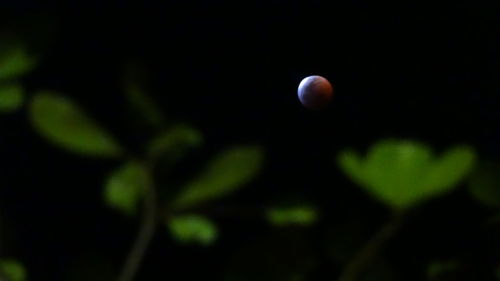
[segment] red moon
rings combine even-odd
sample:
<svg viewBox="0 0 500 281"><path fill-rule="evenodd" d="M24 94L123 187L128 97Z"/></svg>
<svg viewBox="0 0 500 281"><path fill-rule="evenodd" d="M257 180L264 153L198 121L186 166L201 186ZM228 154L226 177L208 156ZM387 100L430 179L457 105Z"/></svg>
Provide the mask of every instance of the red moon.
<svg viewBox="0 0 500 281"><path fill-rule="evenodd" d="M333 95L334 90L332 85L326 78L316 75L305 77L300 83L298 89L298 97L301 103L307 108L313 110L319 110L323 109L332 101Z"/></svg>

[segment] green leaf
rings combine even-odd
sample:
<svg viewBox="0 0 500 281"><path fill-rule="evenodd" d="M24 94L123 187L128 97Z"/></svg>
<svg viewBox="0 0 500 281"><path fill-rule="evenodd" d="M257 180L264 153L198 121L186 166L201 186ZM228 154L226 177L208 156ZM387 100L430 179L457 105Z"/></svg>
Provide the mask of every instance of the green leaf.
<svg viewBox="0 0 500 281"><path fill-rule="evenodd" d="M43 136L48 140L61 147L67 150L78 154L96 157L116 157L122 155L122 150L116 141L90 118L75 104L68 99L60 95L48 92L42 92L35 95L30 106L30 115L34 128Z"/></svg>
<svg viewBox="0 0 500 281"><path fill-rule="evenodd" d="M183 244L199 244L205 246L207 246L211 244L217 239L218 233L217 227L209 220L203 216L195 215L184 215L180 216L176 216L170 219L168 223L168 227L172 236L178 241Z"/></svg>
<svg viewBox="0 0 500 281"><path fill-rule="evenodd" d="M313 224L317 219L318 215L316 209L308 206L295 206L297 207L274 208L268 211L267 218L271 224L278 226L293 225L307 226Z"/></svg>
<svg viewBox="0 0 500 281"><path fill-rule="evenodd" d="M472 197L484 205L488 207L500 207L500 165L496 163L486 162L480 164L475 170L472 174L469 182L468 189Z"/></svg>
<svg viewBox="0 0 500 281"><path fill-rule="evenodd" d="M4 80L8 80L18 78L23 75L32 70L36 63L36 59L32 55L28 54L27 50L22 46L18 43L16 43L5 49L0 52L0 79Z"/></svg>
<svg viewBox="0 0 500 281"><path fill-rule="evenodd" d="M366 183L364 181L366 177L364 174L364 169L363 165L362 160L357 152L350 149L346 149L339 154L338 161L339 165L348 176L356 183L362 185Z"/></svg>
<svg viewBox="0 0 500 281"><path fill-rule="evenodd" d="M18 262L14 260L8 259L2 259L4 260L0 260L0 270L1 276L5 276L10 281L25 281L27 277L27 273L23 265Z"/></svg>
<svg viewBox="0 0 500 281"><path fill-rule="evenodd" d="M136 213L140 202L148 184L148 173L146 168L142 165L136 162L128 162L113 172L106 181L104 192L104 197L107 204L111 207L127 215L132 215Z"/></svg>
<svg viewBox="0 0 500 281"><path fill-rule="evenodd" d="M191 181L185 186L174 200L173 205L176 208L186 208L194 206L203 202L220 198L229 194L237 189L242 187L248 182L255 177L260 170L264 158L262 149L255 146L242 146L238 147L234 147L223 152L213 159L209 163L198 177Z"/></svg>
<svg viewBox="0 0 500 281"><path fill-rule="evenodd" d="M203 142L203 138L200 132L189 126L185 125L177 125L152 140L148 147L148 154L151 159L154 159L166 154L167 154L173 157L179 157L184 153L186 149L200 146Z"/></svg>
<svg viewBox="0 0 500 281"><path fill-rule="evenodd" d="M455 187L469 173L473 166L475 158L474 151L470 148L463 146L453 148L446 152L440 157L434 157L430 148L420 143L410 141L387 140L374 144L364 160L348 149L339 155L339 164L343 171L355 182L361 186L375 198L396 209L403 209L411 207L421 202L443 194Z"/></svg>
<svg viewBox="0 0 500 281"><path fill-rule="evenodd" d="M8 83L4 84L0 84L0 112L4 112L8 113L13 112L19 109L23 105L24 99L24 92L22 86L18 83Z"/></svg>
<svg viewBox="0 0 500 281"><path fill-rule="evenodd" d="M435 194L439 195L447 192L456 186L466 175L470 174L474 166L476 157L473 149L465 146L458 146L448 150L440 157L434 161L433 166L426 179L426 188L425 192L431 195Z"/></svg>

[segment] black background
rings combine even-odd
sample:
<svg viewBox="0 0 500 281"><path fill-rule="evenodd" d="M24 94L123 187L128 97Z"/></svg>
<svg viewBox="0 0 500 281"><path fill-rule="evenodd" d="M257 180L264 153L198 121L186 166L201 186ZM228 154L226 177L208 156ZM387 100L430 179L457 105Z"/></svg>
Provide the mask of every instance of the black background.
<svg viewBox="0 0 500 281"><path fill-rule="evenodd" d="M148 135L129 126L134 118L126 112L122 88L124 67L129 60L138 61L149 70L148 85L156 100L172 122L185 121L200 129L206 140L205 146L181 166L179 173L194 170L217 151L235 143L257 143L263 145L267 153L266 169L260 178L228 201L241 207L258 208L289 197L305 198L320 206L325 217L314 229L273 232L265 222L252 218L219 218L223 233L219 243L209 248L182 247L173 242L163 230L158 232L139 280L192 279L224 280L225 272L237 249L264 239L281 241L278 252L303 247L312 251L316 262L307 279L322 280L321 273L333 280L341 271L327 256L325 245L328 231L345 222L358 221L372 232L388 215L387 211L348 182L336 167L335 156L344 146L363 150L377 140L388 137L415 139L432 145L437 152L459 142L473 145L483 159L495 159L498 155L498 124L499 27L497 7L473 1L381 3L377 1L260 1L166 1L162 4L134 4L119 1L106 5L93 1L42 6L26 1L4 4L1 21L4 30L32 40L34 49L44 49L44 56L38 68L22 81L31 94L39 89L57 90L71 96L132 149L137 149ZM83 260L101 269L92 274L94 280L105 280L108 263L111 278L121 263L135 234L138 222L123 217L104 206L101 196L103 178L120 163L82 158L64 152L44 141L34 132L24 112L2 116L0 213L4 221L2 252L23 261L30 271L31 280L67 280L76 260ZM397 275L406 280L422 280L425 265L430 259L460 256L468 261L475 278L491 276L482 268L495 264L497 254L489 236L477 230L478 219L485 211L470 200L462 189L421 209L388 249L389 259L397 265ZM333 103L326 111L316 112L303 109L295 95L300 79L313 74L322 75L333 83L336 91ZM296 235L307 238L300 243L294 240ZM465 273L462 280L472 280Z"/></svg>

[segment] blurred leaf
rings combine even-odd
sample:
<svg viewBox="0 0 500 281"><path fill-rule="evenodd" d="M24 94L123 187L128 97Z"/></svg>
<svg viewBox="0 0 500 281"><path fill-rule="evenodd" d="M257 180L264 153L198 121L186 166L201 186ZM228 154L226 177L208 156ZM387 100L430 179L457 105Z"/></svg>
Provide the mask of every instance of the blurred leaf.
<svg viewBox="0 0 500 281"><path fill-rule="evenodd" d="M41 92L34 96L30 109L31 120L36 130L47 139L60 146L68 150L79 154L98 157L114 157L119 156L122 152L121 148L109 134L101 128L95 124L93 120L86 115L80 108L68 99L60 95L48 92Z"/></svg>
<svg viewBox="0 0 500 281"><path fill-rule="evenodd" d="M0 268L1 276L5 276L8 280L9 281L25 281L27 277L27 273L23 265L22 265L18 262L14 260L6 259L2 259L4 260L0 260Z"/></svg>
<svg viewBox="0 0 500 281"><path fill-rule="evenodd" d="M449 149L442 156L435 160L429 174L426 179L426 191L430 194L441 194L446 192L454 187L467 175L472 171L476 157L474 151L469 147L460 146Z"/></svg>
<svg viewBox="0 0 500 281"><path fill-rule="evenodd" d="M177 125L152 140L148 147L148 155L153 159L161 156L165 154L175 154L175 156L178 156L184 152L184 150L188 148L200 146L203 140L202 136L200 132L191 127L184 125Z"/></svg>
<svg viewBox="0 0 500 281"><path fill-rule="evenodd" d="M475 170L472 174L469 183L468 188L470 193L474 199L488 207L500 207L500 165L493 163L481 163Z"/></svg>
<svg viewBox="0 0 500 281"><path fill-rule="evenodd" d="M256 146L241 146L229 149L221 153L211 161L200 175L195 179L184 186L173 203L174 207L179 208L188 208L206 201L217 199L230 193L241 187L253 178L260 170L264 157L262 149Z"/></svg>
<svg viewBox="0 0 500 281"><path fill-rule="evenodd" d="M133 82L128 82L125 89L125 93L128 100L131 105L138 112L151 124L156 127L161 127L165 122L165 118L163 114L157 107L155 103L137 83Z"/></svg>
<svg viewBox="0 0 500 281"><path fill-rule="evenodd" d="M338 160L340 167L343 168L344 172L351 177L352 180L358 184L365 185L365 181L366 177L363 165L362 160L357 152L350 149L346 149L339 155Z"/></svg>
<svg viewBox="0 0 500 281"><path fill-rule="evenodd" d="M409 141L386 140L377 143L371 148L364 160L360 159L352 150L346 150L339 155L338 161L341 168L355 182L360 185L376 198L390 206L397 209L404 209L436 196L443 194L456 186L472 169L475 157L473 150L467 147L458 147L451 149L438 158L434 158L429 147L418 143Z"/></svg>
<svg viewBox="0 0 500 281"><path fill-rule="evenodd" d="M5 84L0 84L0 112L5 112L9 113L17 110L23 105L24 99L24 92L22 86L18 83L7 83Z"/></svg>
<svg viewBox="0 0 500 281"><path fill-rule="evenodd" d="M34 57L28 54L27 50L18 43L12 45L7 48L3 49L0 53L0 79L5 80L11 79L18 78L23 75L30 71L34 68L36 61Z"/></svg>
<svg viewBox="0 0 500 281"><path fill-rule="evenodd" d="M198 244L202 245L207 246L211 244L217 239L218 233L217 227L209 220L203 216L195 215L183 215L181 216L176 216L169 220L168 225L170 231L177 241L184 244Z"/></svg>
<svg viewBox="0 0 500 281"><path fill-rule="evenodd" d="M434 261L430 263L427 269L427 276L429 280L440 280L443 276L455 271L459 268L459 264L457 261L453 260L448 260L446 261Z"/></svg>
<svg viewBox="0 0 500 281"><path fill-rule="evenodd" d="M139 203L148 183L148 177L146 168L142 165L136 162L128 162L113 172L107 180L104 191L105 202L111 207L122 212L123 214L131 215L136 213Z"/></svg>
<svg viewBox="0 0 500 281"><path fill-rule="evenodd" d="M318 215L316 209L308 206L296 206L298 207L279 208L275 208L268 211L267 216L270 223L277 226L292 225L298 225L307 226L313 224L317 219Z"/></svg>

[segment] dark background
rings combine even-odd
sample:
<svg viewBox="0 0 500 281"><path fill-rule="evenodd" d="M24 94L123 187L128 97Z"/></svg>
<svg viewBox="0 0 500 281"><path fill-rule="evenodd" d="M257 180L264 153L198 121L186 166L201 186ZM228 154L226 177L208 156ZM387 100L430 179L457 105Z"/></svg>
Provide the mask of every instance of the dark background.
<svg viewBox="0 0 500 281"><path fill-rule="evenodd" d="M137 149L148 135L132 125L134 117L127 113L122 89L124 68L129 60L139 62L149 71L148 84L155 100L171 120L189 122L205 135L205 146L178 168L180 174L191 170L216 151L236 143L257 143L265 146L267 158L264 173L226 203L253 210L287 198L306 198L321 208L323 216L319 224L309 229L272 230L265 222L253 217L232 216L217 218L222 230L219 242L208 248L179 246L164 232L158 231L138 280L193 279L224 280L241 249L252 248L258 253L246 254L242 273L255 267L266 257L274 261L271 271L290 271L314 260L306 280L335 279L341 268L329 257L329 234L339 227L354 222L360 230L361 241L388 217L388 212L349 182L336 167L335 156L342 148L351 147L362 150L380 138L393 137L415 139L432 145L438 152L451 145L465 143L474 146L482 159L498 158L499 86L499 35L498 8L475 1L452 1L440 4L419 2L385 3L374 1L260 1L166 1L162 4L131 4L121 0L107 6L94 1L43 6L25 0L0 5L2 30L29 39L34 50L44 50L41 64L22 81L28 90L48 89L60 91L72 97L132 149ZM108 280L114 277L136 232L138 221L124 218L106 207L101 198L103 178L119 163L81 158L64 152L44 141L31 129L24 112L2 116L0 214L4 221L1 250L25 263L33 280ZM466 261L459 280L487 280L493 276L489 269L497 265L497 242L478 227L485 210L478 206L460 189L447 197L439 199L420 209L387 249L386 257L394 265L393 274L400 280L424 280L425 267L430 260L458 257ZM322 75L333 83L336 91L333 103L327 110L316 112L303 109L295 95L300 79L313 74ZM273 279L259 273L254 280L282 280L283 275ZM251 245L269 245L273 245L260 253ZM85 278L80 268L96 268Z"/></svg>

